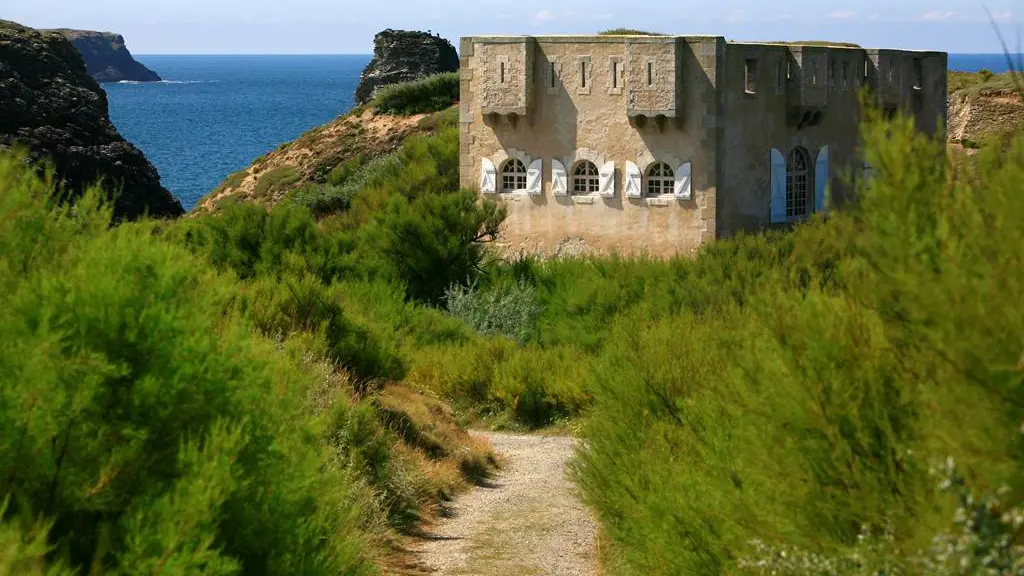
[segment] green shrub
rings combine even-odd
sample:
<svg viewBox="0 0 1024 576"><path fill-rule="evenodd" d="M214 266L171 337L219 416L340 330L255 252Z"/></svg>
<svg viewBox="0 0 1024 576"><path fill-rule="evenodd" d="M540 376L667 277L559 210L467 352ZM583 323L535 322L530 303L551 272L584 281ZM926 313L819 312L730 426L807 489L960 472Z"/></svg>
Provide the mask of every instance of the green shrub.
<svg viewBox="0 0 1024 576"><path fill-rule="evenodd" d="M465 286L458 284L451 286L445 291L444 300L445 306L449 313L470 325L479 333L483 335L500 334L522 343L535 334L537 319L541 311L537 301L535 288L524 280L512 283L485 291L480 290L475 283Z"/></svg>
<svg viewBox="0 0 1024 576"><path fill-rule="evenodd" d="M587 441L574 472L611 538L614 563L622 574L731 573L753 540L763 547L748 569L830 574L872 566L920 572L916 559L949 524L953 507L932 489L927 462L952 453L979 487L1012 486L1000 501L1009 508L1021 501L1022 444L1015 431L1024 417L1024 376L1019 367L1024 331L1024 256L1017 246L1024 245L1024 140L982 149L971 165L944 165L944 143L919 136L908 119L884 122L870 110L864 125L867 159L878 175L858 192L859 204L810 222L783 237L745 238L716 242L689 264L596 261L525 266L545 307L540 340L547 349L575 340L594 359L584 389L595 399L583 432ZM986 555L1005 563L1019 530L1005 540L978 535L978 556L972 544L955 550L970 565ZM856 547L864 531L892 538L882 547ZM872 557L837 568L852 552ZM558 268L573 268L575 281L560 278ZM775 553L800 553L791 563ZM966 507L964 514L981 519L980 512Z"/></svg>
<svg viewBox="0 0 1024 576"><path fill-rule="evenodd" d="M270 211L252 203L241 203L226 207L221 213L206 215L185 221L170 230L169 235L189 248L192 252L203 256L219 269L229 269L242 279L251 279L261 275L275 277L287 272L312 274L327 283L340 276L352 266L345 258L354 248L353 241L341 233L328 233L319 228L308 210L300 206L284 204Z"/></svg>
<svg viewBox="0 0 1024 576"><path fill-rule="evenodd" d="M449 108L459 100L460 77L458 72L448 72L434 75L412 82L388 85L376 90L372 104L378 113L387 114L409 115L436 112Z"/></svg>
<svg viewBox="0 0 1024 576"><path fill-rule="evenodd" d="M356 168L351 168L351 173L340 173L333 178L339 183L331 184L308 185L298 188L289 195L290 202L308 208L318 217L348 210L351 206L353 198L365 187L372 182L381 181L402 170L401 159L393 153L375 158ZM341 172L348 172L347 168Z"/></svg>
<svg viewBox="0 0 1024 576"><path fill-rule="evenodd" d="M350 178L355 174L366 164L366 158L360 153L333 168L328 174L326 179L326 183L333 186L341 186Z"/></svg>
<svg viewBox="0 0 1024 576"><path fill-rule="evenodd" d="M74 570L130 571L162 567L184 573L202 569L215 573L369 573L365 541L359 527L360 507L370 505L343 470L327 466L317 437L318 421L305 417L303 398L312 381L311 375L223 312L234 285L179 246L162 241L148 222L109 229L109 209L95 209L97 192L91 192L72 210L50 208L39 193L48 187L28 173L17 158L0 159L0 337L6 344L0 350L0 495L10 501L7 517L40 517L52 522L49 540Z"/></svg>
<svg viewBox="0 0 1024 576"><path fill-rule="evenodd" d="M264 199L276 192L284 190L301 180L301 176L295 167L290 165L283 165L265 172L259 176L254 191L255 198Z"/></svg>
<svg viewBox="0 0 1024 576"><path fill-rule="evenodd" d="M372 254L382 259L392 272L394 278L405 284L407 297L424 302L438 302L452 283L471 281L478 271L484 256L483 242L496 238L499 227L505 216L504 209L489 201L478 203L476 192L469 190L443 195L426 193L411 201L401 196L394 197L385 211L377 215L374 222L360 230L362 247L368 259Z"/></svg>
<svg viewBox="0 0 1024 576"><path fill-rule="evenodd" d="M994 74L990 70L984 69L976 73L952 71L948 73L948 92L965 91L969 95L976 96L1010 92L1015 94L1022 80L1021 72L1010 72L999 74Z"/></svg>
<svg viewBox="0 0 1024 576"><path fill-rule="evenodd" d="M287 338L299 332L313 333L321 337L325 345L324 354L362 380L382 379L399 379L404 376L405 366L397 350L378 341L376 335L364 327L351 322L344 313L335 290L313 276L287 276L259 278L245 293L243 308L245 314L262 333L271 337Z"/></svg>

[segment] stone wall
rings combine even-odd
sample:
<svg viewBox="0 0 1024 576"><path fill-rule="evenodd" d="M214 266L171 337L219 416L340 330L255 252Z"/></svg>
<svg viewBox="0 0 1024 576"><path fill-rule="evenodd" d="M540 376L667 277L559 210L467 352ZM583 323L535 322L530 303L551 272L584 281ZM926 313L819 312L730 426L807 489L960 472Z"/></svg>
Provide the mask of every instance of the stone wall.
<svg viewBox="0 0 1024 576"><path fill-rule="evenodd" d="M855 157L858 140L858 90L864 85L880 87L878 98L914 112L922 129L932 132L942 125L945 103L945 54L863 50L855 47L727 43L722 37L548 36L540 37L468 37L461 43L461 185L479 188L485 159L494 166L497 189L491 196L505 203L509 212L503 238L506 249L516 252L555 253L567 245L602 253L669 255L688 252L717 237L761 229L771 224L771 149L787 154L797 146L808 151L810 178L817 178L815 160L827 146L826 175L835 204L851 200L844 176L860 177L862 165ZM691 172L689 196L630 197L625 191L634 167L642 171L641 190L646 193L648 168L662 161L678 172L685 163ZM609 194L572 194L572 171L583 160L601 168L614 164L614 190ZM540 158L542 186L535 191L501 192L501 167L512 157L531 167ZM554 160L568 172L568 195L556 194L552 188ZM503 63L511 91L502 96L495 86ZM887 84L890 67L898 68L896 84ZM811 213L824 207L811 204Z"/></svg>
<svg viewBox="0 0 1024 576"><path fill-rule="evenodd" d="M633 41L619 37L537 37L533 64L534 96L532 104L523 116L484 114L481 93L494 74L493 59L506 44L499 38L465 38L461 46L462 65L461 184L467 187L479 187L482 158L490 159L499 171L504 160L514 156L527 164L542 158L542 194L532 195L522 191L492 195L507 204L509 211L503 241L512 251L551 253L568 239L582 238L590 251L661 254L691 251L714 234L716 126L705 121L708 114L717 115L714 80L718 54L725 45L713 38L660 44L657 65L664 81L649 99L660 109L675 101L692 103L679 110L678 118L632 120L627 114L629 92L620 88L638 73L630 67L619 68L611 63L629 63L631 54L643 54L649 42L638 51ZM655 198L625 198L623 172L628 161L644 170L657 161L668 163L675 170L686 162L693 167L692 197L682 200L670 194ZM558 160L570 174L579 162L587 160L599 167L615 162L615 195L609 198L596 194L558 196L552 190L552 160ZM697 58L699 50L709 54L702 59ZM711 66L710 79L702 64ZM615 68L623 75L613 81ZM552 68L557 76L551 83Z"/></svg>

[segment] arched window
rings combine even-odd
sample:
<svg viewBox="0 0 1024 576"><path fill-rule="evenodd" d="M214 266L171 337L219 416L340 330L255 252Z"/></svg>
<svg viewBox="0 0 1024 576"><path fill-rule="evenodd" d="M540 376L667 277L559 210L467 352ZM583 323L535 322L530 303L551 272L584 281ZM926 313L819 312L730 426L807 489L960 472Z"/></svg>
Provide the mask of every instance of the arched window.
<svg viewBox="0 0 1024 576"><path fill-rule="evenodd" d="M599 170L594 163L587 161L583 161L575 166L573 173L573 194L582 194L597 193L600 188Z"/></svg>
<svg viewBox="0 0 1024 576"><path fill-rule="evenodd" d="M787 158L786 181L786 212L787 218L806 216L809 212L811 181L810 160L807 151L802 148L798 147L792 150Z"/></svg>
<svg viewBox="0 0 1024 576"><path fill-rule="evenodd" d="M674 190L675 176L673 169L667 164L662 162L658 162L651 166L648 171L647 175L646 196L660 196L664 194L672 194Z"/></svg>
<svg viewBox="0 0 1024 576"><path fill-rule="evenodd" d="M518 159L515 158L507 160L502 166L501 173L501 192L512 192L518 190L522 190L526 188L527 175L525 165Z"/></svg>

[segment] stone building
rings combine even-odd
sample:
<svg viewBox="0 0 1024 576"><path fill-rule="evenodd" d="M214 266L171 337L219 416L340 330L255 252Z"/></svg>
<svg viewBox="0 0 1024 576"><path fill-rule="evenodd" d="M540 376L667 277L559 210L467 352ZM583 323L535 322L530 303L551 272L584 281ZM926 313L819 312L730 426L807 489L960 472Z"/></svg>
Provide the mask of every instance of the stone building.
<svg viewBox="0 0 1024 576"><path fill-rule="evenodd" d="M584 244L587 250L661 256L690 251L714 238L798 220L849 200L848 179L864 177L868 169L857 162L859 87L869 86L886 112L901 110L914 115L919 128L932 134L944 129L946 110L946 53L864 49L832 45L729 42L718 36L475 36L461 39L460 184L502 201L509 207L503 241L511 251L550 253L569 242Z"/></svg>

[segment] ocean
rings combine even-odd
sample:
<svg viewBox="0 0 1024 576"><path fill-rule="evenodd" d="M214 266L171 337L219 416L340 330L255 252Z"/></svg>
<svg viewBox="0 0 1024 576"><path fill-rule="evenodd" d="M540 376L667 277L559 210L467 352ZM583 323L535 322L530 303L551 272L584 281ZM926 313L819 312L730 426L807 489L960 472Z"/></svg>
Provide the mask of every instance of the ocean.
<svg viewBox="0 0 1024 576"><path fill-rule="evenodd" d="M160 83L127 83L105 84L112 120L123 136L140 148L159 170L164 185L179 199L187 210L231 173L247 166L259 156L350 110L361 71L370 62L370 55L294 56L290 55L242 56L201 56L137 55L137 59L165 79ZM1008 70L1006 58L1003 54L950 54L949 65L952 70L976 71L986 67L996 73Z"/></svg>
<svg viewBox="0 0 1024 576"><path fill-rule="evenodd" d="M182 203L187 211L231 173L247 166L259 156L315 127L327 122L351 109L360 74L372 57L368 55L293 56L193 56L145 55L135 58L164 78L161 83L108 83L103 86L108 95L111 119L122 135L142 150L159 171L163 183Z"/></svg>

